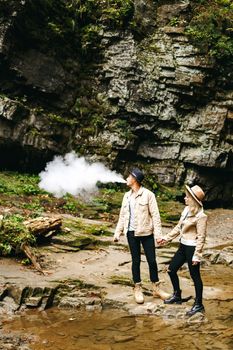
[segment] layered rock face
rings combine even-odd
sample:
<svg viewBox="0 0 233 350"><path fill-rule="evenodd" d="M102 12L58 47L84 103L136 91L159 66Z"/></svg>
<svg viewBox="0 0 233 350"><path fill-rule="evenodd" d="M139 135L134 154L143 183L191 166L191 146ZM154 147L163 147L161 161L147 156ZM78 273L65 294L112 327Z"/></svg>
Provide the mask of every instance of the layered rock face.
<svg viewBox="0 0 233 350"><path fill-rule="evenodd" d="M233 137L232 133L233 117L233 85L226 73L223 78L216 67L214 60L199 52L189 41L184 31L184 24L188 21L190 9L190 1L177 1L173 4L169 1L161 1L159 5L153 1L134 0L134 23L140 27L138 31L130 26L120 30L105 28L99 33L101 54L97 60L93 57L87 62L78 54L74 57L60 58L52 49L47 52L40 50L40 46L26 44L23 50L16 42L20 40L12 29L13 23L26 20L28 1L21 1L16 10L13 5L9 9L11 13L7 20L2 18L0 46L2 78L0 104L0 151L7 167L13 164L8 160L18 153L18 165L37 170L54 154L67 152L72 149L92 159L98 159L123 172L135 164L145 169L146 173L156 181L169 186L198 183L206 190L208 202L232 203L233 189ZM174 18L179 18L179 23L175 23Z"/></svg>

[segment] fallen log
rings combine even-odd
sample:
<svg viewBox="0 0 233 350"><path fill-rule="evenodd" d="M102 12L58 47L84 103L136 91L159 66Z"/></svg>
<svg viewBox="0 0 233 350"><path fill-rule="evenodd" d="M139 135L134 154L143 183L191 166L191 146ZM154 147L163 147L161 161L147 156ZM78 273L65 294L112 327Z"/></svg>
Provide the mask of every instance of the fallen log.
<svg viewBox="0 0 233 350"><path fill-rule="evenodd" d="M59 217L37 217L39 218L30 219L23 222L24 226L37 238L42 236L44 237L48 235L50 232L50 236L55 234L61 229L62 223L62 219ZM43 274L45 274L38 261L36 256L33 252L31 248L26 242L21 245L21 249L30 260L37 271Z"/></svg>
<svg viewBox="0 0 233 350"><path fill-rule="evenodd" d="M36 236L44 235L48 233L49 232L54 231L56 232L60 230L62 225L62 219L59 217L37 217L39 218L30 219L23 222L23 223L30 232Z"/></svg>
<svg viewBox="0 0 233 350"><path fill-rule="evenodd" d="M47 239L56 234L60 230L62 225L62 221L61 217L56 216L50 217L40 217L32 219L25 220L22 216L16 214L4 217L0 215L0 255L6 255L19 252L19 250L23 251L30 260L37 271L44 273L38 261L36 256L33 252L33 248L29 245L35 243L36 240L37 242L43 238Z"/></svg>

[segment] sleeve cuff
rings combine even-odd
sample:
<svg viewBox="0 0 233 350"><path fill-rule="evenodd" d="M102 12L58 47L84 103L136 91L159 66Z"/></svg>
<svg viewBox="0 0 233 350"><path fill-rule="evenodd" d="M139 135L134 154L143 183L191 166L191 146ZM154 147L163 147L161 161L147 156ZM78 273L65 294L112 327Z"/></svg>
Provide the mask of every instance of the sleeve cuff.
<svg viewBox="0 0 233 350"><path fill-rule="evenodd" d="M192 261L195 261L200 262L201 260L201 259L194 255L192 258Z"/></svg>

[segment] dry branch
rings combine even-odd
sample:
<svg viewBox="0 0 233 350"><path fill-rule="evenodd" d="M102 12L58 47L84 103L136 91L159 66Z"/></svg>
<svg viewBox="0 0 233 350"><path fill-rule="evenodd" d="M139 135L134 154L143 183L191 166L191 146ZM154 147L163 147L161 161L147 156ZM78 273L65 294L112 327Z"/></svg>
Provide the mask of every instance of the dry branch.
<svg viewBox="0 0 233 350"><path fill-rule="evenodd" d="M31 247L25 243L24 242L21 246L22 251L26 254L25 255L29 258L36 270L43 274L44 274L44 273L40 265L37 261L37 259L35 255L31 250Z"/></svg>

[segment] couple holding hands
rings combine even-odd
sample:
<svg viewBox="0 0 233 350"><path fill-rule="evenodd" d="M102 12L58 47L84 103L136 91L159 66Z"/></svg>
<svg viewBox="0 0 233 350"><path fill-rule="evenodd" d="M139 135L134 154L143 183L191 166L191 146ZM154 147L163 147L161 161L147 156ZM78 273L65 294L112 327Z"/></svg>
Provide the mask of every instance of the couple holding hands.
<svg viewBox="0 0 233 350"><path fill-rule="evenodd" d="M204 312L204 307L202 303L203 285L200 273L200 264L206 235L207 217L203 210L202 201L205 195L202 189L196 185L192 187L185 185L185 207L178 223L167 235L162 236L160 216L155 196L151 191L142 186L144 175L141 170L135 167L129 174L126 180L127 186L131 189L124 196L114 236L114 241L117 242L123 233L127 236L128 244L132 259L132 271L133 281L135 285L134 290L135 301L138 303L144 303L144 296L142 291L140 270L141 252L141 246L142 244L149 268L150 279L153 287L153 296L163 299L165 304L182 304L181 291L177 272L182 265L187 262L191 278L193 279L195 290L195 301L190 311L186 312L187 316L191 316L198 312ZM170 295L161 289L158 273L155 250L155 236L157 245L161 246L171 241L179 235L180 239L179 247L169 264L168 271L173 288L173 294Z"/></svg>

